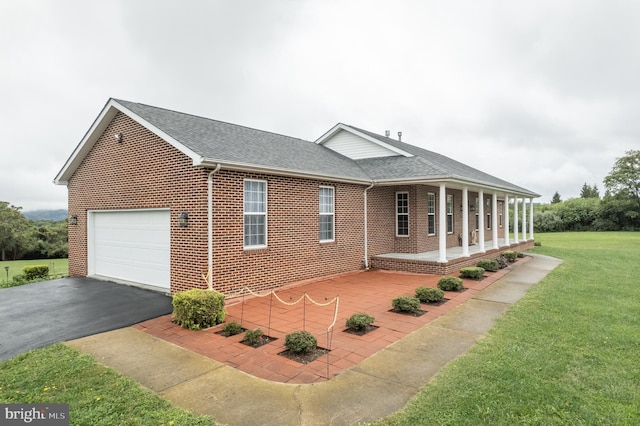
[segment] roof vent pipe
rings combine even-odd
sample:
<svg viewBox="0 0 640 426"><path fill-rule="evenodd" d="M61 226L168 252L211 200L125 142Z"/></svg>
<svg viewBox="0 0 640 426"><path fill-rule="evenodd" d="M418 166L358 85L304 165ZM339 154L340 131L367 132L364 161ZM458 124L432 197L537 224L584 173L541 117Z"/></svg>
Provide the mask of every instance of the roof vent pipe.
<svg viewBox="0 0 640 426"><path fill-rule="evenodd" d="M398 141L401 141L402 133L400 130L397 134L398 134Z"/></svg>
<svg viewBox="0 0 640 426"><path fill-rule="evenodd" d="M390 137L390 130L385 130L385 137L388 137L386 138Z"/></svg>

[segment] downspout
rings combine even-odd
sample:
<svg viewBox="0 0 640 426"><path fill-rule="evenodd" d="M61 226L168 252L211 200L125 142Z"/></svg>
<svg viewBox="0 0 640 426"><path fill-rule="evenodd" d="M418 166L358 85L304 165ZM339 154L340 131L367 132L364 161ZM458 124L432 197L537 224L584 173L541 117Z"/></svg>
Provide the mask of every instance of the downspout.
<svg viewBox="0 0 640 426"><path fill-rule="evenodd" d="M220 163L218 163L215 168L209 173L207 182L208 186L208 226L207 230L208 234L208 269L207 282L209 290L213 290L213 278L212 274L213 266L213 238L212 234L213 222L213 212L212 214L213 206L213 175L219 171L221 167Z"/></svg>
<svg viewBox="0 0 640 426"><path fill-rule="evenodd" d="M365 270L369 270L368 251L368 224L367 201L367 191L374 186L374 182L372 182L371 185L364 190L364 260Z"/></svg>

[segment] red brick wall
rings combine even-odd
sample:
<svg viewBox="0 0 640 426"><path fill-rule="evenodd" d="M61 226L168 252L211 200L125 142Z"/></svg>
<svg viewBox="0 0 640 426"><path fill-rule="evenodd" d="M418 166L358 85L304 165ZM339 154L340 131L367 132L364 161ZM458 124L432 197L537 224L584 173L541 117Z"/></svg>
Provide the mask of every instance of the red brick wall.
<svg viewBox="0 0 640 426"><path fill-rule="evenodd" d="M214 287L224 293L235 292L245 285L256 291L274 288L295 281L354 270L362 268L364 252L363 239L363 186L342 184L311 180L242 173L222 170L213 177L214 205ZM170 208L171 214L171 292L206 286L200 275L207 270L207 177L210 170L193 167L191 160L169 144L123 114L118 114L69 181L69 215L78 215L78 224L69 226L69 275L82 276L87 275L87 210ZM243 250L243 178L265 179L268 186L268 248L260 250ZM336 220L335 243L319 243L318 185L335 186ZM189 226L181 229L177 224L177 217L183 210L189 213ZM113 138L116 133L123 133L123 140L120 144Z"/></svg>

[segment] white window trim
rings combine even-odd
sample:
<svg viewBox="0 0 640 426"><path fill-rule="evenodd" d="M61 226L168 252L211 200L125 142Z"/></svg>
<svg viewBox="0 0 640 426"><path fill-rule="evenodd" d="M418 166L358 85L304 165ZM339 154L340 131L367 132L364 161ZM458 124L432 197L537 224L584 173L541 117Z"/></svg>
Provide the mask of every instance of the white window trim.
<svg viewBox="0 0 640 426"><path fill-rule="evenodd" d="M246 250L259 249L268 248L268 181L259 179L244 179L243 182L243 241L243 248ZM265 221L265 234L264 238L265 242L264 244L254 245L244 245L245 237L245 231L244 227L245 223L245 218L247 214L254 215L264 215ZM245 210L245 182L259 182L264 183L265 191L264 190L265 202L265 212L251 212L247 213Z"/></svg>
<svg viewBox="0 0 640 426"><path fill-rule="evenodd" d="M447 202L446 211L447 209L447 234L453 234L454 232L455 227L454 206L454 198L452 194L447 194L446 198ZM449 221L451 220L451 230L449 230ZM450 220L449 218L450 216L451 218Z"/></svg>
<svg viewBox="0 0 640 426"><path fill-rule="evenodd" d="M503 228L503 218L504 202L502 201L498 201L498 205L499 223L499 228Z"/></svg>
<svg viewBox="0 0 640 426"><path fill-rule="evenodd" d="M333 197L332 198L333 203L332 204L332 213L327 213L319 212L319 216L331 216L332 220L332 239L320 239L319 242L324 243L335 242L335 237L336 232L335 223L335 198L336 194L335 187L331 186L324 186L320 185L318 193L320 196L320 189L331 189ZM319 211L320 209L320 199L319 201Z"/></svg>
<svg viewBox="0 0 640 426"><path fill-rule="evenodd" d="M395 219L396 237L409 237L410 233L409 214L409 193L406 191L399 191L395 193ZM398 213L398 194L406 194L407 202L407 213ZM398 217L401 215L406 215L407 219L407 234L400 235L398 231L399 231L398 224Z"/></svg>
<svg viewBox="0 0 640 426"><path fill-rule="evenodd" d="M437 235L437 226L436 215L437 205L436 200L435 193L433 193L429 192L427 196L427 217L428 215L427 226L428 236L433 236ZM434 233L429 233L429 216L433 216L434 229ZM432 197L433 199L433 213L429 213L429 198Z"/></svg>

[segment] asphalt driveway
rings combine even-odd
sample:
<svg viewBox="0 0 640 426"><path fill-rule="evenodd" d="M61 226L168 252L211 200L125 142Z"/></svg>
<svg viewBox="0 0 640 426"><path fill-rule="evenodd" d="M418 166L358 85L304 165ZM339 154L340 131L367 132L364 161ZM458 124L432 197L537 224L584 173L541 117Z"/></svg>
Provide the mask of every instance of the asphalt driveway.
<svg viewBox="0 0 640 426"><path fill-rule="evenodd" d="M72 277L55 280L39 282L0 290L0 361L4 361L28 350L43 347L57 342L64 341L125 327L172 312L171 297L160 293L110 282L80 277Z"/></svg>

